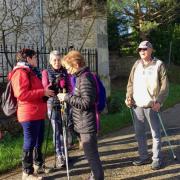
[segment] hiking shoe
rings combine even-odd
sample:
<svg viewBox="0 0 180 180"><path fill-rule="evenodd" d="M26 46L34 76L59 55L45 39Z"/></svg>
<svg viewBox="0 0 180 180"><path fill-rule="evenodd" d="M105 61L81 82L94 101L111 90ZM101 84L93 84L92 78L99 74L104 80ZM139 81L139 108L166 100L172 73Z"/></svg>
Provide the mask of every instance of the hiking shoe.
<svg viewBox="0 0 180 180"><path fill-rule="evenodd" d="M141 159L133 162L133 165L138 166L149 164L152 162L151 158L149 156L148 158L141 160Z"/></svg>
<svg viewBox="0 0 180 180"><path fill-rule="evenodd" d="M23 172L22 176L22 180L42 180L43 178L44 177L40 177L34 174L28 174L24 172Z"/></svg>
<svg viewBox="0 0 180 180"><path fill-rule="evenodd" d="M65 163L66 165L65 161L65 157L63 155L59 155L57 158L57 166L60 167L65 167Z"/></svg>
<svg viewBox="0 0 180 180"><path fill-rule="evenodd" d="M91 173L87 180L95 180L93 173L91 171Z"/></svg>
<svg viewBox="0 0 180 180"><path fill-rule="evenodd" d="M157 170L161 168L162 164L160 161L153 161L151 165L151 169L153 170Z"/></svg>
<svg viewBox="0 0 180 180"><path fill-rule="evenodd" d="M47 174L53 172L53 168L45 166L46 165L39 166L34 164L33 166L34 168L34 172L35 174L39 174L46 173Z"/></svg>

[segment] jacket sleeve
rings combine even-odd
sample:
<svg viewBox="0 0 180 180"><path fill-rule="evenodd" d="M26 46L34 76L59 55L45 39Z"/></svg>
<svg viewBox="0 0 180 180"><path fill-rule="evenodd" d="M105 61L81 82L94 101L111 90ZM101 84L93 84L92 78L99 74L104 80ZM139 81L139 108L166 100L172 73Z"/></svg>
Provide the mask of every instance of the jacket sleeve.
<svg viewBox="0 0 180 180"><path fill-rule="evenodd" d="M13 75L11 80L12 82L13 89L15 97L17 97L18 100L23 101L33 101L42 100L42 98L44 95L44 88L35 89L31 89L30 75L30 71L28 75L28 73L22 70L17 70Z"/></svg>
<svg viewBox="0 0 180 180"><path fill-rule="evenodd" d="M159 76L160 88L159 94L157 98L156 97L156 101L162 104L165 100L168 95L169 91L169 84L167 74L167 72L164 64L161 64L159 72Z"/></svg>
<svg viewBox="0 0 180 180"><path fill-rule="evenodd" d="M65 97L65 101L70 104L70 105L82 110L89 110L93 106L95 105L96 95L96 87L95 80L93 78L92 74L89 73L85 75L80 75L82 76L78 78L78 82L77 83L76 88L79 88L80 96L73 95L71 94L67 94Z"/></svg>
<svg viewBox="0 0 180 180"><path fill-rule="evenodd" d="M48 74L47 70L43 70L42 73L42 83L44 88L45 88L49 85Z"/></svg>
<svg viewBox="0 0 180 180"><path fill-rule="evenodd" d="M134 74L136 68L140 61L141 60L137 60L133 66L130 73L127 86L126 99L128 98L132 98L133 96L133 88Z"/></svg>

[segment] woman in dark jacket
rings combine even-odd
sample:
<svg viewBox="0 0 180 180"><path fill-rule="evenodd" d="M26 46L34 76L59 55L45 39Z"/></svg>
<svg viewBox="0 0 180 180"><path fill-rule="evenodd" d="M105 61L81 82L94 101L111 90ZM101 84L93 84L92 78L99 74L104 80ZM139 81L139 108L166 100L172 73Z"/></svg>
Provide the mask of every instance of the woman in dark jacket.
<svg viewBox="0 0 180 180"><path fill-rule="evenodd" d="M44 97L54 96L54 92L48 89L44 89L41 80L41 74L37 66L37 58L35 50L24 48L18 52L16 56L17 64L14 68L9 75L9 80L11 80L14 94L17 99L18 106L17 113L18 120L21 125L23 129L24 138L23 149L23 154L22 161L23 171L22 180L38 180L43 178L39 177L34 174L34 167L37 169L41 168L43 164L43 160L41 151L44 135L44 120L46 116L47 109L46 105L46 101L44 101ZM34 162L33 161L33 150L34 152ZM35 164L33 168L33 163Z"/></svg>
<svg viewBox="0 0 180 180"><path fill-rule="evenodd" d="M62 63L66 68L68 73L76 76L76 83L74 93L58 93L58 97L60 101L64 101L72 106L72 112L74 127L75 131L80 134L80 138L82 143L84 152L90 166L91 170L91 175L88 179L103 180L104 178L104 174L103 170L99 156L97 144L96 130L97 132L96 123L96 111L95 107L96 95L96 83L88 67L85 66L85 62L83 56L77 51L70 51L63 59Z"/></svg>

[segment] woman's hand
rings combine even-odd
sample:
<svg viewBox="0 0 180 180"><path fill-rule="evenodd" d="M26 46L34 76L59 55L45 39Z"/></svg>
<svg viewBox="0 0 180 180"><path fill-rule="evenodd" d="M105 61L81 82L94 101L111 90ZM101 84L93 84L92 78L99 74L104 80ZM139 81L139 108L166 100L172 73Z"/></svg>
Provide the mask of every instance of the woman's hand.
<svg viewBox="0 0 180 180"><path fill-rule="evenodd" d="M49 86L48 86L45 88L44 95L48 97L52 97L56 95L55 94L54 90L49 89Z"/></svg>

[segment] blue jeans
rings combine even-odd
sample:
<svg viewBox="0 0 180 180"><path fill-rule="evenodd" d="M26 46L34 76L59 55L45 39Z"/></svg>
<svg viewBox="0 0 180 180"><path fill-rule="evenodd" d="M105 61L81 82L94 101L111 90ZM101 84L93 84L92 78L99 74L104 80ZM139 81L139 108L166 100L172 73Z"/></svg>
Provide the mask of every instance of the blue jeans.
<svg viewBox="0 0 180 180"><path fill-rule="evenodd" d="M133 109L134 117L134 125L136 137L138 144L138 150L140 158L141 159L146 159L148 156L147 140L146 136L145 127L145 121L146 119L150 127L153 143L152 148L153 155L152 158L153 161L160 161L161 159L161 133L160 122L158 118L157 112L154 111L150 108L145 108L137 107Z"/></svg>
<svg viewBox="0 0 180 180"><path fill-rule="evenodd" d="M44 120L32 120L34 121L22 122L21 125L23 129L24 138L23 149L22 161L23 171L28 174L33 174L34 169L33 168L33 150L34 152L34 163L39 166L42 166L43 162L43 158L41 150L44 137Z"/></svg>
<svg viewBox="0 0 180 180"><path fill-rule="evenodd" d="M48 104L48 116L51 122L52 127L53 131L53 140L56 150L56 152L57 156L62 155L64 155L64 146L63 142L62 127L62 121L61 116L60 109L61 108L57 107L52 108L52 106Z"/></svg>
<svg viewBox="0 0 180 180"><path fill-rule="evenodd" d="M41 149L42 144L44 139L44 120L32 120L34 121L22 122L21 125L23 127L24 141L23 145L23 149L27 151L33 149L33 148L40 149Z"/></svg>

